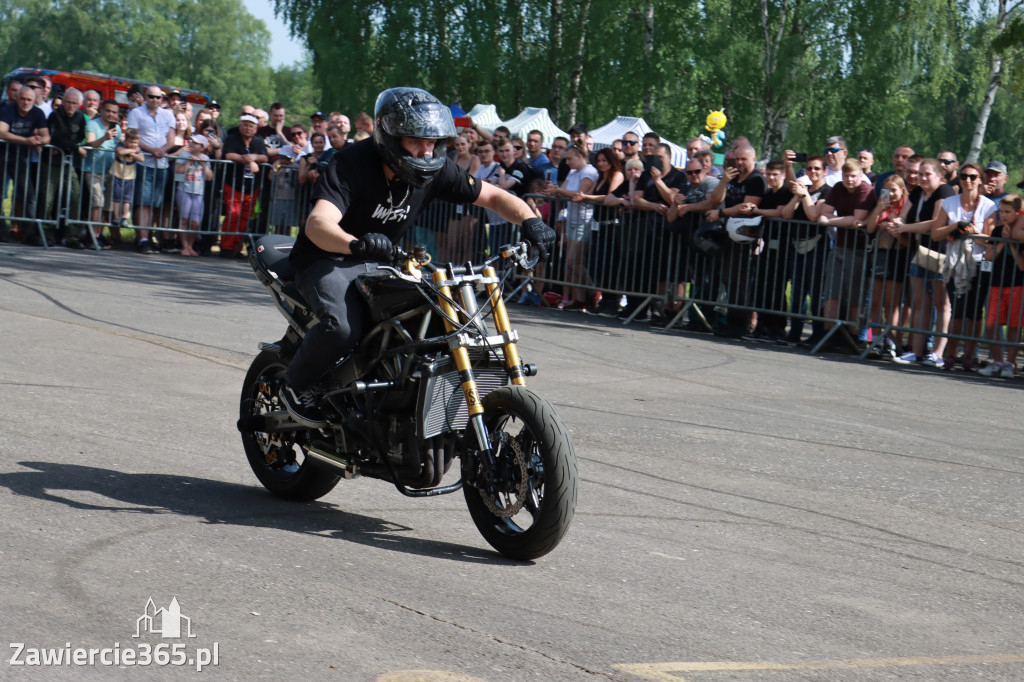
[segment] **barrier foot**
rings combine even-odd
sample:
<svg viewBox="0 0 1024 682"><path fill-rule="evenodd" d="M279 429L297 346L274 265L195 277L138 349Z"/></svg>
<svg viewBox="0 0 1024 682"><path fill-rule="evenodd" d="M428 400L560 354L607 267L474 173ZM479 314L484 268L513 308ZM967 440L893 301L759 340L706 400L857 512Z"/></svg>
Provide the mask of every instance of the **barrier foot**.
<svg viewBox="0 0 1024 682"><path fill-rule="evenodd" d="M644 300L622 323L624 325L630 324L641 312L643 312L655 297L653 295L649 295Z"/></svg>

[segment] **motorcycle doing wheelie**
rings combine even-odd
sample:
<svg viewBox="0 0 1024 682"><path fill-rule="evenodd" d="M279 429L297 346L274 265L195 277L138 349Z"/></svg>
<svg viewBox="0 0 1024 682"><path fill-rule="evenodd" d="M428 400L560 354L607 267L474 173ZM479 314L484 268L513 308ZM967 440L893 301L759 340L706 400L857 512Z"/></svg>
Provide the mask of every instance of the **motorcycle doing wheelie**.
<svg viewBox="0 0 1024 682"><path fill-rule="evenodd" d="M249 258L251 265L289 325L282 340L263 344L244 379L238 425L249 464L262 484L276 496L308 502L329 493L341 479L362 475L391 482L404 496L428 497L462 490L473 521L487 542L502 554L518 560L531 560L552 551L564 537L573 516L577 497L577 467L571 436L550 402L526 388L525 379L536 374L536 367L521 361L502 296L503 287L517 267L530 268L527 244L508 245L483 265L435 265L420 246L410 256L396 247L394 260L358 277L357 287L367 303L374 325L353 351L335 365L320 385L326 426L312 429L293 420L280 397L287 366L307 330L318 322L293 283L294 271L287 259L294 239L270 234L257 240ZM447 484L441 481L457 459L459 480Z"/></svg>

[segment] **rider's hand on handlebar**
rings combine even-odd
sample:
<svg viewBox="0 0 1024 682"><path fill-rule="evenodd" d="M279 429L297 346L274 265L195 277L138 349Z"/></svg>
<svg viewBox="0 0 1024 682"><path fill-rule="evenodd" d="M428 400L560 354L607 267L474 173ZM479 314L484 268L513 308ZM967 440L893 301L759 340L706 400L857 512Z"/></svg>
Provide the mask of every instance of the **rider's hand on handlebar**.
<svg viewBox="0 0 1024 682"><path fill-rule="evenodd" d="M524 240L537 248L542 262L548 258L549 249L553 246L556 236L554 231L539 218L535 217L530 217L522 223L521 233Z"/></svg>
<svg viewBox="0 0 1024 682"><path fill-rule="evenodd" d="M394 250L393 244L388 236L380 233L370 233L350 243L349 247L352 255L366 260L379 261L390 261L393 256Z"/></svg>

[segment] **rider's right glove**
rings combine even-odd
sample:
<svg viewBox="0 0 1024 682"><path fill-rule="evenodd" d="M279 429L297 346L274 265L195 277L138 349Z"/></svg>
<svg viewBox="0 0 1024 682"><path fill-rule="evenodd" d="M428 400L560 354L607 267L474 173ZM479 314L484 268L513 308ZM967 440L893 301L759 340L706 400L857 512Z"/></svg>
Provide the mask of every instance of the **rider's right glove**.
<svg viewBox="0 0 1024 682"><path fill-rule="evenodd" d="M377 261L389 261L392 259L394 250L392 243L388 236L380 233L370 233L350 243L350 250L353 256L366 260Z"/></svg>
<svg viewBox="0 0 1024 682"><path fill-rule="evenodd" d="M556 235L555 231L539 218L533 216L522 222L521 233L524 240L538 249L541 261L546 261L548 257L549 252L555 241Z"/></svg>

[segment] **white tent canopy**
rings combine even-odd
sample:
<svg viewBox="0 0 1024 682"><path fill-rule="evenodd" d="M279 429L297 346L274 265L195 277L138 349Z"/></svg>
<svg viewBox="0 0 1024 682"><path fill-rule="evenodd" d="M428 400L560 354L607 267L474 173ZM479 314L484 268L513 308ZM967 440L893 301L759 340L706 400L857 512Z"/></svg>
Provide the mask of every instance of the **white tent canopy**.
<svg viewBox="0 0 1024 682"><path fill-rule="evenodd" d="M609 146L627 132L635 132L642 140L643 134L653 131L643 118L637 117L618 116L607 124L597 129L590 131L590 135L594 138L594 150ZM678 168L685 168L686 158L686 152L684 148L662 137L662 142L667 143L672 150L672 164Z"/></svg>
<svg viewBox="0 0 1024 682"><path fill-rule="evenodd" d="M512 136L518 136L525 140L529 132L535 129L541 131L543 135L543 147L550 147L556 137L562 137L569 138L569 134L558 128L551 119L547 109L535 107L526 107L515 117L502 123L510 130Z"/></svg>
<svg viewBox="0 0 1024 682"><path fill-rule="evenodd" d="M477 124L491 132L497 127L502 124L502 122L496 110L496 106L492 104L478 104L466 114Z"/></svg>

